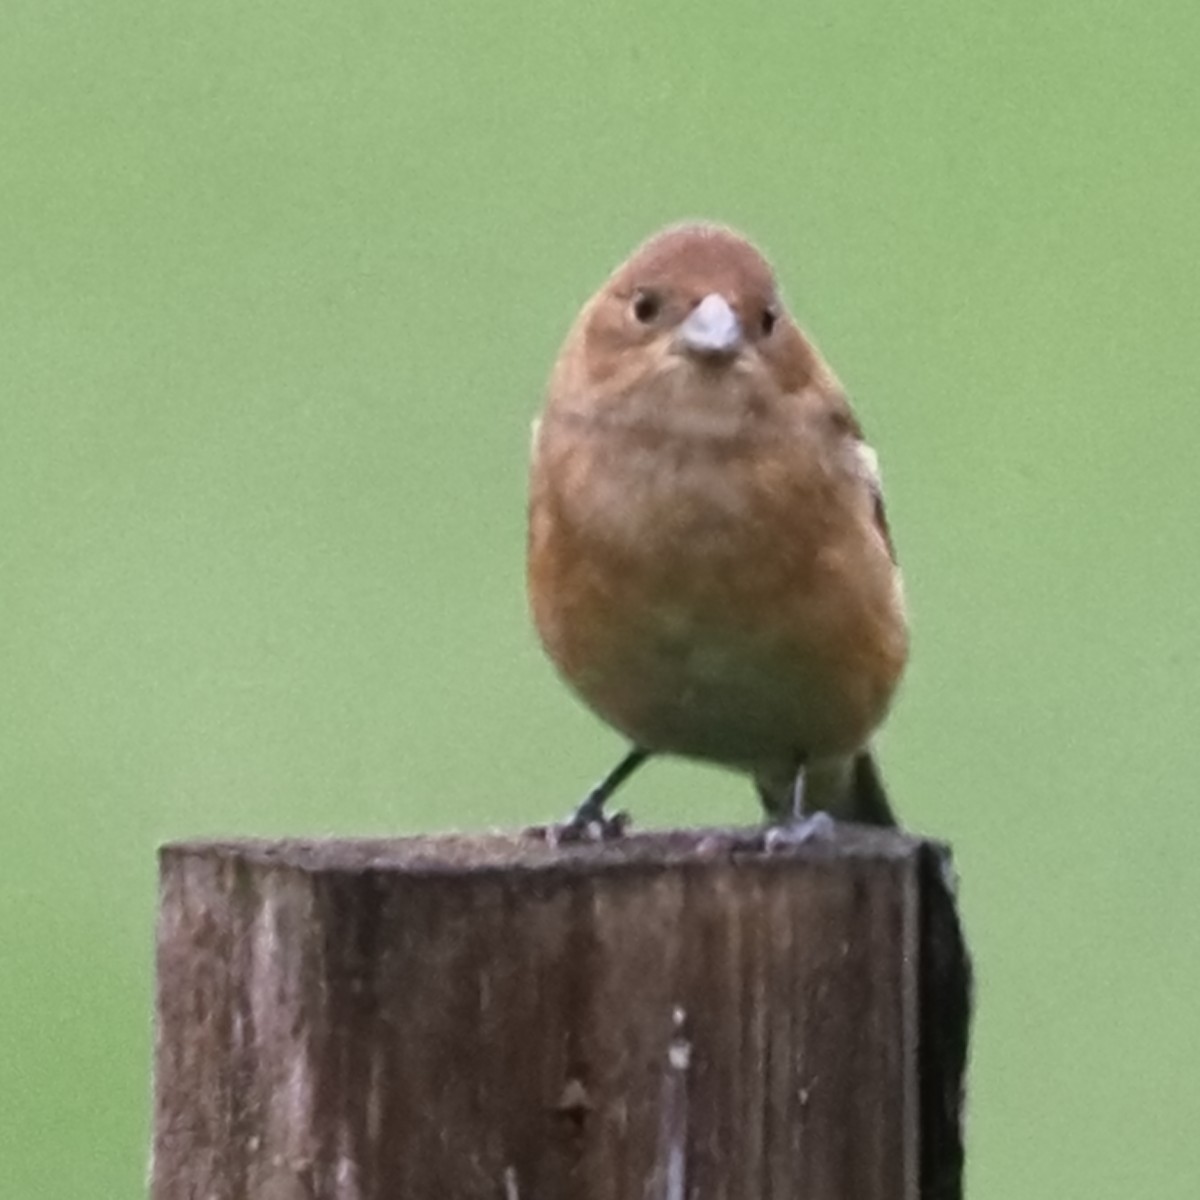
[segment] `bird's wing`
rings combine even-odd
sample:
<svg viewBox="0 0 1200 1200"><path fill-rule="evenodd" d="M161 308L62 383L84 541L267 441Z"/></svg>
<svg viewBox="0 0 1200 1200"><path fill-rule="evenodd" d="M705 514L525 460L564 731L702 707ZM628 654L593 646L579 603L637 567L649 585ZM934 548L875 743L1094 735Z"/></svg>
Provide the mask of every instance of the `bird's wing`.
<svg viewBox="0 0 1200 1200"><path fill-rule="evenodd" d="M856 432L852 445L856 464L861 477L868 487L872 499L874 520L876 527L886 546L893 562L897 561L886 513L883 492L882 480L877 453L862 437L860 432Z"/></svg>

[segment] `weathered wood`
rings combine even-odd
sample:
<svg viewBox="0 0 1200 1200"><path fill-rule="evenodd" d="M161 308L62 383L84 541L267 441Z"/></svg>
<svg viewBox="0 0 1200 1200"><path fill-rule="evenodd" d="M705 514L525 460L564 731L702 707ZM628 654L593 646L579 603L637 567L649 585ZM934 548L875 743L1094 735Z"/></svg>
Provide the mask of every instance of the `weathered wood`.
<svg viewBox="0 0 1200 1200"><path fill-rule="evenodd" d="M832 841L767 854L745 850L744 830L641 834L599 846L552 847L527 837L429 838L376 842L179 844L161 851L153 1198L160 1200L954 1200L961 1195L960 1107L968 1014L968 970L942 848L895 833L845 829Z"/></svg>

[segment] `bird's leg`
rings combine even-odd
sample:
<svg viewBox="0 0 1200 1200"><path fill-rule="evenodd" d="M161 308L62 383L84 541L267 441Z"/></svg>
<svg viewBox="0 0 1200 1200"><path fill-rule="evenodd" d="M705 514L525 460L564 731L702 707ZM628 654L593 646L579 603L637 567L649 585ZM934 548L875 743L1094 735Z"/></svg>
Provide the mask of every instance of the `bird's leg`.
<svg viewBox="0 0 1200 1200"><path fill-rule="evenodd" d="M763 848L768 851L801 845L814 841L829 841L835 832L835 820L824 810L808 812L805 803L807 776L807 765L802 761L797 770L791 789L789 810L783 814L776 812L773 821L763 835Z"/></svg>
<svg viewBox="0 0 1200 1200"><path fill-rule="evenodd" d="M804 806L804 801L806 778L806 766L802 762L796 772L791 791L791 810L790 817L791 823L797 823L803 820L805 815Z"/></svg>
<svg viewBox="0 0 1200 1200"><path fill-rule="evenodd" d="M620 836L627 822L626 814L619 813L608 817L604 811L605 804L618 789L650 756L651 752L635 745L625 755L590 791L571 816L555 830L557 841L583 840L593 836L593 830L598 830L600 838L606 839Z"/></svg>

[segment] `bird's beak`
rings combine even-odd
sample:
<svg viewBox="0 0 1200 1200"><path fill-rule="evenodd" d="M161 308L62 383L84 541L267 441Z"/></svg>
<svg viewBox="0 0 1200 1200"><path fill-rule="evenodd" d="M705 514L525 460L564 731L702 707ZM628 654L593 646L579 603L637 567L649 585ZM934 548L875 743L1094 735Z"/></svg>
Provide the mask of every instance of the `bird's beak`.
<svg viewBox="0 0 1200 1200"><path fill-rule="evenodd" d="M733 355L742 347L743 333L739 319L724 297L716 293L711 293L703 298L678 328L676 337L679 345L687 352L708 357L728 357Z"/></svg>

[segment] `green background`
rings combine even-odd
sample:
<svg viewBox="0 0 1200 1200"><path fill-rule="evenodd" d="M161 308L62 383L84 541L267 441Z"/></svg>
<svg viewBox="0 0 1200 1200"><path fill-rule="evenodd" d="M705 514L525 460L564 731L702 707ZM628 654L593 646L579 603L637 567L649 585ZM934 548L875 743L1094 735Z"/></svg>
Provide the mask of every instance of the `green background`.
<svg viewBox="0 0 1200 1200"><path fill-rule="evenodd" d="M968 1136L972 1199L1195 1197L1200 1186L1200 882L1197 468L1200 256L1200 8L1193 0L746 4L435 4L4 0L0 44L0 1197L137 1196L147 1161L155 843L203 833L369 833L521 823L558 814L617 752L618 741L565 693L531 637L523 599L523 511L529 423L558 343L579 303L644 234L683 215L722 218L750 232L776 260L791 302L847 383L882 458L915 624L915 659L881 750L905 820L954 842L980 983ZM749 787L712 769L660 763L627 794L643 824L750 819Z"/></svg>

